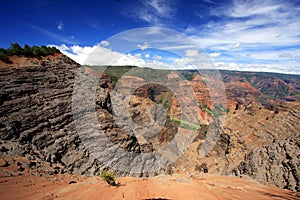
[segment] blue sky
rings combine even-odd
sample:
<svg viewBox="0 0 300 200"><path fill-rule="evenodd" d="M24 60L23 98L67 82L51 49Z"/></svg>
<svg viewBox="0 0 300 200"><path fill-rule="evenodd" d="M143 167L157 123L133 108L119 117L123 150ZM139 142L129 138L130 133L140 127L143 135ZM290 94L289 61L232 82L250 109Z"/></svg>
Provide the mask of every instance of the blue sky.
<svg viewBox="0 0 300 200"><path fill-rule="evenodd" d="M192 61L197 64L195 57L199 56L203 51L207 53L213 64L210 68L239 70L276 72L300 74L300 0L275 0L267 1L251 0L230 0L226 1L206 0L118 0L96 1L69 1L65 0L57 1L48 0L42 1L27 0L21 1L13 0L1 2L0 13L1 20L0 41L0 47L9 47L11 42L17 42L22 45L26 44L33 45L55 45L64 53L80 63L93 64L108 64L114 56L124 56L116 64L132 64L157 67L158 68L173 68L180 69L187 68L189 65L182 65L183 61ZM202 49L196 50L183 47L181 37L174 37L173 46L186 52L177 57L172 49L168 54L165 50L157 51L151 47L151 41L155 41L154 36L142 37L134 35L132 31L128 32L127 38L137 38L142 39L135 49L142 51L125 52L119 51L115 46L111 46L116 34L142 27L160 27L176 31L185 35L193 40ZM97 61L91 61L89 56L90 52L97 52L102 57ZM159 36L172 38L173 36L160 33Z"/></svg>

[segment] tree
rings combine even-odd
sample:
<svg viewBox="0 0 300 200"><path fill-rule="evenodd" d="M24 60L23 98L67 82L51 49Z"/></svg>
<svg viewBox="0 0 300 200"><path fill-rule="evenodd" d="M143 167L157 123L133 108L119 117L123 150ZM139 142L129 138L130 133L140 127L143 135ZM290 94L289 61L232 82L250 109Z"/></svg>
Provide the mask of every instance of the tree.
<svg viewBox="0 0 300 200"><path fill-rule="evenodd" d="M23 48L17 43L11 43L10 50L12 54L12 55L16 55L19 56L23 54Z"/></svg>
<svg viewBox="0 0 300 200"><path fill-rule="evenodd" d="M29 57L33 57L33 54L32 49L29 45L25 44L23 50L24 48L23 53L24 51L24 56Z"/></svg>
<svg viewBox="0 0 300 200"><path fill-rule="evenodd" d="M39 57L43 56L52 55L56 53L60 53L60 52L57 48L53 47L48 47L44 45L40 46L42 47L34 46L30 47L29 45L25 44L23 49L18 43L11 43L11 44L10 48L6 49L0 48L0 59L5 62L8 62L9 58L8 57L13 55L31 57Z"/></svg>

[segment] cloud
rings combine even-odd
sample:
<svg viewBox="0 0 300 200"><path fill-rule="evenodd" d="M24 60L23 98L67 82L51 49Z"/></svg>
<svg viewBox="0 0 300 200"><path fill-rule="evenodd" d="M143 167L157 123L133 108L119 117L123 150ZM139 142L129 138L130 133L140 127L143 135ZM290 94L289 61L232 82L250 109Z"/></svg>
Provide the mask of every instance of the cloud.
<svg viewBox="0 0 300 200"><path fill-rule="evenodd" d="M123 12L123 14L128 17L141 20L146 22L152 25L153 26L158 26L170 20L173 20L176 12L176 8L173 6L174 2L175 1L167 0L149 0L145 1L143 0L139 0L138 3L132 4L129 3L123 10L127 10Z"/></svg>
<svg viewBox="0 0 300 200"><path fill-rule="evenodd" d="M129 54L131 53L126 54L118 52L113 51L110 49L100 46L100 43L93 46L81 46L77 45L69 46L63 44L59 46L53 45L49 46L54 46L60 50L63 53L80 64L87 65L133 65L141 67L146 67L158 69L168 69L172 70L179 69L191 69L188 57L185 60L184 58L180 59L169 59L169 62L165 62L162 60L168 60L168 58L158 55L153 56L153 60L148 53L144 55L144 60L141 54Z"/></svg>
<svg viewBox="0 0 300 200"><path fill-rule="evenodd" d="M189 57L193 57L198 56L198 50L186 50L185 56Z"/></svg>
<svg viewBox="0 0 300 200"><path fill-rule="evenodd" d="M288 67L286 65L276 64L247 64L229 63L225 63L219 62L221 63L215 63L216 69L234 70L239 71L244 71L263 72L272 72L290 74L300 74L300 69L292 65Z"/></svg>
<svg viewBox="0 0 300 200"><path fill-rule="evenodd" d="M235 59L222 61L213 63L211 62L204 62L198 51L190 50L186 51L186 57L180 58L170 59L170 62L163 62L163 60L167 60L167 58L157 55L153 56L152 60L150 54L145 54L143 60L142 54L127 54L116 52L104 47L99 44L92 46L82 46L76 45L70 46L63 44L59 46L51 45L56 47L61 50L64 54L81 64L92 65L133 65L141 67L148 67L158 69L168 69L172 70L185 69L220 69L227 70L250 71L254 71L275 72L295 74L300 74L300 69L298 64L297 59L292 60L288 60L284 59L284 61L280 63L263 64L259 63L251 63L253 64L241 63L235 62ZM214 57L221 56L221 52L210 53L210 56ZM253 57L258 56L254 54Z"/></svg>
<svg viewBox="0 0 300 200"><path fill-rule="evenodd" d="M142 3L147 7L152 10L160 16L163 17L169 17L172 13L173 10L172 10L167 1L159 0L151 0L145 1L141 0Z"/></svg>
<svg viewBox="0 0 300 200"><path fill-rule="evenodd" d="M162 56L156 55L155 56L154 54L153 59L158 61L162 59Z"/></svg>
<svg viewBox="0 0 300 200"><path fill-rule="evenodd" d="M63 30L64 26L65 25L61 22L63 21L59 21L58 23L57 21L57 28L59 31Z"/></svg>
<svg viewBox="0 0 300 200"><path fill-rule="evenodd" d="M104 40L99 43L101 45L99 46L105 47L109 47L110 45L110 43L108 41Z"/></svg>
<svg viewBox="0 0 300 200"><path fill-rule="evenodd" d="M145 49L149 48L149 45L146 41L144 44L138 44L137 47L142 50L147 50Z"/></svg>
<svg viewBox="0 0 300 200"><path fill-rule="evenodd" d="M279 11L279 10L281 7L281 5L271 1L262 1L256 0L250 1L238 0L234 0L233 2L233 6L229 13L230 16L235 17L241 18L242 17L248 17L256 15L265 15L266 13L275 12Z"/></svg>
<svg viewBox="0 0 300 200"><path fill-rule="evenodd" d="M241 43L239 42L234 44L229 48L232 49L237 49L241 47Z"/></svg>
<svg viewBox="0 0 300 200"><path fill-rule="evenodd" d="M275 71L279 72L298 71L296 70L285 70L281 67L266 68L267 64L274 66L293 66L299 68L300 62L299 58L300 44L300 39L299 35L300 29L300 8L299 4L294 4L293 1L260 1L256 0L250 1L233 0L231 4L222 4L211 11L212 18L208 23L195 25L190 24L185 31L189 36L208 52L221 52L220 56L216 57L213 61L223 63L222 67L227 68L233 68L228 64L233 63L238 64L237 67L247 66L253 64L262 70Z"/></svg>
<svg viewBox="0 0 300 200"><path fill-rule="evenodd" d="M63 44L59 46L56 46L58 49L62 51L66 51L71 50L67 45ZM48 46L52 46L54 45L50 45Z"/></svg>
<svg viewBox="0 0 300 200"><path fill-rule="evenodd" d="M294 59L292 58L299 59L300 57L300 55L299 57L300 53L299 55L298 56L293 54L294 53L287 52L283 52L279 54L278 57L281 58L285 58Z"/></svg>
<svg viewBox="0 0 300 200"><path fill-rule="evenodd" d="M215 53L210 53L209 56L215 58L213 57L218 57L222 54L219 52L213 52Z"/></svg>

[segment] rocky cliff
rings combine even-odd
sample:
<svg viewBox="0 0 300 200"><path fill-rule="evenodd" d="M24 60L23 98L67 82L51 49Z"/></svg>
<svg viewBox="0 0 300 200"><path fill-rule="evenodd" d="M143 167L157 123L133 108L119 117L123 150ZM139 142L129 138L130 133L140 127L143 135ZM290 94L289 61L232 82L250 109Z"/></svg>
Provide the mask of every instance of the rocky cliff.
<svg viewBox="0 0 300 200"><path fill-rule="evenodd" d="M300 175L300 165L299 160L300 142L300 134L294 137L290 137L284 140L277 141L269 145L254 149L250 153L245 156L244 161L241 162L238 167L230 173L236 176L243 175L247 175L262 183L267 184L274 185L278 187L291 190L300 192L300 181L299 183Z"/></svg>
<svg viewBox="0 0 300 200"><path fill-rule="evenodd" d="M238 108L227 113L226 119L222 128L214 131L220 131L220 135L213 149L204 157L200 155L200 150L205 141L211 139L206 137L206 127L202 127L201 131L185 152L186 153L171 166L174 173L184 173L190 176L197 176L206 173L229 175L247 175L260 182L295 191L299 191L299 163L299 147L298 145L300 125L299 121L300 115L298 104L289 103L276 106L277 110L273 111L257 105L240 105ZM213 128L213 124L209 125Z"/></svg>
<svg viewBox="0 0 300 200"><path fill-rule="evenodd" d="M52 171L68 172L89 175L98 174L101 168L114 168L113 164L109 162L114 159L119 159L116 149L132 153L133 157L125 161L130 163L121 169L120 175L148 176L166 172L167 169L156 168L150 174L144 173L146 166L151 165L151 161L147 164L138 160L134 161L137 155L150 156L149 159L154 160L158 158L154 155L145 153L152 152L173 138L178 128L168 119L165 124L159 126L160 131L155 134L149 133L153 125L152 120L158 121L164 115L156 115L160 111L153 112L155 116L149 111L154 109L155 105L151 100L133 96L129 101L129 115L123 112L116 118L117 113L112 113L112 106L116 108L125 109L119 94L111 94L113 86L110 76L96 72L88 68L82 67L64 55L57 54L55 55L29 61L25 58L22 66L15 67L11 65L0 68L0 94L1 98L0 111L0 149L2 155L16 157L25 156L36 163L36 168L39 168L37 159L47 161ZM91 88L78 89L78 85L86 85L88 81L95 79L93 94L88 95ZM128 122L128 117L133 119L134 124L138 124L132 134L125 131L133 129ZM93 124L90 120L95 113L98 124ZM91 96L95 96L90 108L87 102ZM74 110L79 101L84 104L78 110ZM73 98L78 93L83 94L79 99ZM145 127L148 132L143 131L140 127ZM108 139L103 142L103 138Z"/></svg>
<svg viewBox="0 0 300 200"><path fill-rule="evenodd" d="M72 110L72 100L73 86L77 69L81 66L65 56L58 54L52 57L46 57L37 61L26 62L26 65L13 67L13 66L4 67L0 68L0 89L1 93L0 118L1 125L0 134L1 154L16 157L21 156L25 156L32 160L38 158L46 161L51 164L59 163L63 166L61 170L64 171L89 174L94 161L80 143L80 138L75 133Z"/></svg>

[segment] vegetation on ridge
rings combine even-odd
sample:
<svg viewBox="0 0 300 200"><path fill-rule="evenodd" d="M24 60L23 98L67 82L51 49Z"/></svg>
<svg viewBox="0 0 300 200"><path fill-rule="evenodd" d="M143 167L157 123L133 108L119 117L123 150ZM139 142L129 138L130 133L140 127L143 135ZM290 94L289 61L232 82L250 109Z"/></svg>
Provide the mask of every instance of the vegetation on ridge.
<svg viewBox="0 0 300 200"><path fill-rule="evenodd" d="M101 71L105 70L104 72L107 74L111 75L113 83L117 83L119 79L123 76L132 76L142 78L146 81L149 82L158 82L165 81L167 80L167 76L170 72L170 70L158 69L147 68L143 68L135 66L126 65L124 66L88 66L95 70L99 70Z"/></svg>
<svg viewBox="0 0 300 200"><path fill-rule="evenodd" d="M188 121L178 119L172 116L170 116L170 120L174 122L180 127L186 129L192 130L195 131L199 131L201 129L201 125L199 124L194 124Z"/></svg>
<svg viewBox="0 0 300 200"><path fill-rule="evenodd" d="M1 60L6 63L12 63L8 56L12 56L14 55L19 56L24 56L34 58L38 58L42 56L53 55L60 52L57 48L53 47L48 47L43 45L39 47L38 46L34 46L30 47L29 45L25 44L23 48L17 43L11 43L11 45L9 49L0 48L0 60Z"/></svg>

